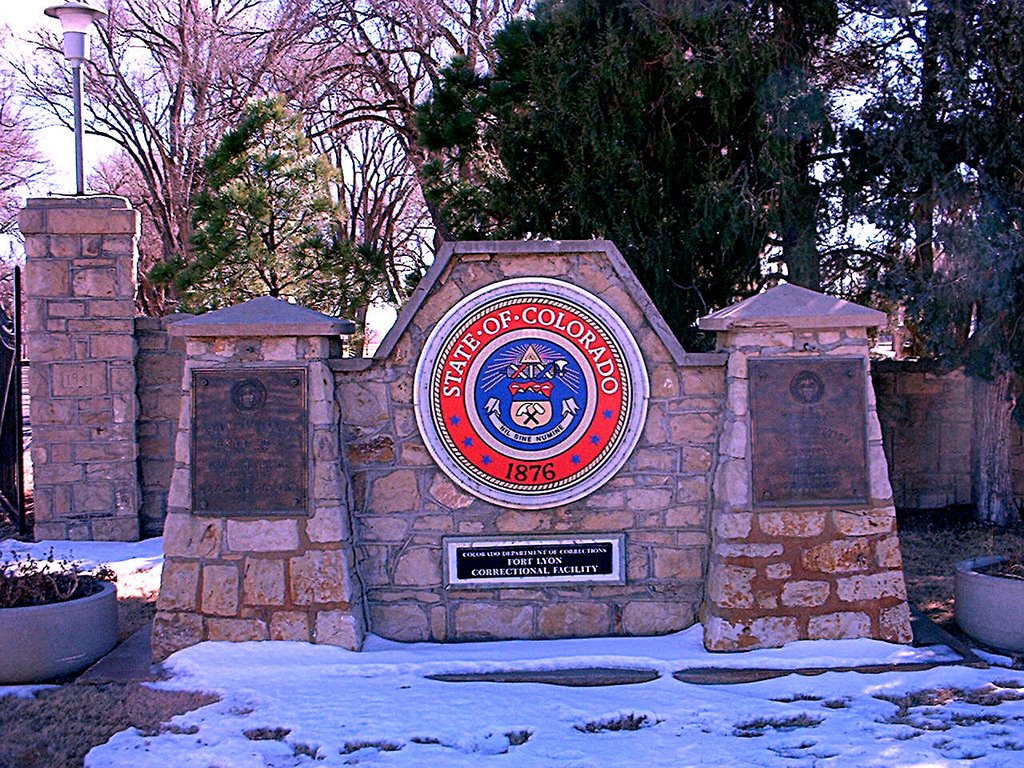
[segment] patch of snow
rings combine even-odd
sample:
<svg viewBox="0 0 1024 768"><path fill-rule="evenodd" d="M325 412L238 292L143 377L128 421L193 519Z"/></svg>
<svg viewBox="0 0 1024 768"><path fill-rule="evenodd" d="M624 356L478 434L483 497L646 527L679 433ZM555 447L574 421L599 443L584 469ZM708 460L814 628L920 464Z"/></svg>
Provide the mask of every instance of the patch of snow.
<svg viewBox="0 0 1024 768"><path fill-rule="evenodd" d="M0 686L0 697L8 696L27 699L34 697L37 692L52 689L60 686L45 684L34 684L31 685Z"/></svg>

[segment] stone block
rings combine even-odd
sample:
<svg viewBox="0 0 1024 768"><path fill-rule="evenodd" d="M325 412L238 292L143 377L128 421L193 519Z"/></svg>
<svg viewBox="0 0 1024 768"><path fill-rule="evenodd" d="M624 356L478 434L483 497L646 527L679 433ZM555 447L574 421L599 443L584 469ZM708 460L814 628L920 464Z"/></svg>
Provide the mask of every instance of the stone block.
<svg viewBox="0 0 1024 768"><path fill-rule="evenodd" d="M760 559L781 556L784 552L784 547L780 544L753 543L745 544L736 544L722 543L716 547L715 554L724 558L747 558Z"/></svg>
<svg viewBox="0 0 1024 768"><path fill-rule="evenodd" d="M454 616L456 637L461 640L484 639L525 639L533 636L532 622L533 618L533 606L500 605L472 602L464 602L456 606Z"/></svg>
<svg viewBox="0 0 1024 768"><path fill-rule="evenodd" d="M670 399L678 397L680 392L679 368L673 365L658 365L650 375L650 396Z"/></svg>
<svg viewBox="0 0 1024 768"><path fill-rule="evenodd" d="M52 396L57 397L92 397L106 395L109 391L107 376L107 364L103 362L73 362L71 363L55 363L52 367Z"/></svg>
<svg viewBox="0 0 1024 768"><path fill-rule="evenodd" d="M223 521L200 518L188 514L169 513L164 521L164 554L169 557L214 558L220 554L223 529Z"/></svg>
<svg viewBox="0 0 1024 768"><path fill-rule="evenodd" d="M629 635L660 635L679 631L692 625L695 620L692 606L688 603L667 600L649 601L631 600L625 606L622 613L623 630Z"/></svg>
<svg viewBox="0 0 1024 768"><path fill-rule="evenodd" d="M749 513L722 513L715 516L716 535L723 539L744 539L749 537L752 527L753 515Z"/></svg>
<svg viewBox="0 0 1024 768"><path fill-rule="evenodd" d="M724 564L712 563L709 569L708 586L708 596L717 605L724 608L746 609L754 607L754 597L752 591L752 584L757 575L757 570L753 568Z"/></svg>
<svg viewBox="0 0 1024 768"><path fill-rule="evenodd" d="M282 559L246 558L243 573L243 605L248 606L280 606L284 604L285 596L285 563Z"/></svg>
<svg viewBox="0 0 1024 768"><path fill-rule="evenodd" d="M702 550L693 548L675 549L663 547L655 547L653 551L654 559L654 577L658 579L673 579L687 581L699 581L703 575Z"/></svg>
<svg viewBox="0 0 1024 768"><path fill-rule="evenodd" d="M339 506L317 507L313 516L306 523L306 535L311 542L318 543L331 543L340 542L348 539L348 526L345 517L345 511Z"/></svg>
<svg viewBox="0 0 1024 768"><path fill-rule="evenodd" d="M238 568L233 565L207 565L202 568L201 606L201 613L211 616L234 616L238 613L239 601L239 587Z"/></svg>
<svg viewBox="0 0 1024 768"><path fill-rule="evenodd" d="M431 627L427 614L427 609L422 605L406 603L391 604L377 603L371 605L371 630L377 635L401 642L423 642L431 639Z"/></svg>
<svg viewBox="0 0 1024 768"><path fill-rule="evenodd" d="M695 444L704 444L712 442L718 428L718 418L715 414L707 413L686 413L669 417L669 433L671 441L676 445Z"/></svg>
<svg viewBox="0 0 1024 768"><path fill-rule="evenodd" d="M413 547L404 551L400 556L395 567L393 583L397 585L410 586L438 586L441 582L441 555L439 549L423 547Z"/></svg>
<svg viewBox="0 0 1024 768"><path fill-rule="evenodd" d="M498 515L496 522L497 530L502 533L532 533L553 530L553 520L550 512L542 511L509 510Z"/></svg>
<svg viewBox="0 0 1024 768"><path fill-rule="evenodd" d="M203 622L202 617L194 613L182 613L158 611L154 619L151 640L151 646L154 661L162 661L175 652L203 641Z"/></svg>
<svg viewBox="0 0 1024 768"><path fill-rule="evenodd" d="M700 507L695 505L693 506L678 506L670 508L665 511L665 525L671 528L684 528L703 527L705 523L705 511Z"/></svg>
<svg viewBox="0 0 1024 768"><path fill-rule="evenodd" d="M877 542L875 546L875 564L881 568L902 568L902 559L898 537L894 536L889 536Z"/></svg>
<svg viewBox="0 0 1024 768"><path fill-rule="evenodd" d="M572 602L541 606L538 613L538 634L543 638L596 636L610 634L611 628L609 606L599 602Z"/></svg>
<svg viewBox="0 0 1024 768"><path fill-rule="evenodd" d="M348 459L351 464L360 466L370 464L387 464L393 462L396 456L394 439L388 435L379 435L372 438L351 443L347 446L347 453Z"/></svg>
<svg viewBox="0 0 1024 768"><path fill-rule="evenodd" d="M242 520L228 519L226 527L226 552L288 552L297 550L299 546L298 521L293 519L268 520L264 519L250 520Z"/></svg>
<svg viewBox="0 0 1024 768"><path fill-rule="evenodd" d="M312 640L308 613L296 611L274 611L270 617L269 633L270 640L308 642Z"/></svg>
<svg viewBox="0 0 1024 768"><path fill-rule="evenodd" d="M762 512L758 514L758 525L762 532L768 536L775 538L804 538L822 535L827 513L819 511L802 511L792 510L776 512Z"/></svg>
<svg viewBox="0 0 1024 768"><path fill-rule="evenodd" d="M376 513L382 514L413 511L419 507L420 503L416 473L411 470L398 470L376 478L372 485L372 507Z"/></svg>
<svg viewBox="0 0 1024 768"><path fill-rule="evenodd" d="M791 577L792 573L792 567L790 563L784 562L779 563L772 563L765 566L765 573L767 578L772 580L787 579Z"/></svg>
<svg viewBox="0 0 1024 768"><path fill-rule="evenodd" d="M895 516L890 510L868 510L855 512L838 510L832 513L835 524L840 533L847 536L863 536L893 532L895 528Z"/></svg>
<svg viewBox="0 0 1024 768"><path fill-rule="evenodd" d="M830 583L823 581L790 581L784 585L781 597L782 604L787 607L813 607L823 605L828 599L830 592Z"/></svg>
<svg viewBox="0 0 1024 768"><path fill-rule="evenodd" d="M431 483L429 493L431 498L446 508L456 510L465 508L473 504L473 497L459 489L446 477L438 471Z"/></svg>
<svg viewBox="0 0 1024 768"><path fill-rule="evenodd" d="M744 459L730 459L726 457L720 457L718 469L715 474L714 485L716 497L723 503L734 509L750 508L751 484L750 472Z"/></svg>
<svg viewBox="0 0 1024 768"><path fill-rule="evenodd" d="M317 643L333 645L355 651L361 650L364 632L361 621L349 611L344 610L319 611L316 616L313 640Z"/></svg>
<svg viewBox="0 0 1024 768"><path fill-rule="evenodd" d="M685 446L683 449L683 471L687 473L701 473L709 471L713 465L713 457L710 451L706 448L699 446Z"/></svg>
<svg viewBox="0 0 1024 768"><path fill-rule="evenodd" d="M889 597L893 597L902 600L906 600L906 592L902 571L887 571L883 573L859 575L844 578L837 580L837 592L841 600L846 602L871 601Z"/></svg>
<svg viewBox="0 0 1024 768"><path fill-rule="evenodd" d="M732 651L762 648L780 647L799 638L798 621L792 617L762 617L747 621L730 621L718 616L709 616L704 623L705 648L712 651Z"/></svg>
<svg viewBox="0 0 1024 768"><path fill-rule="evenodd" d="M913 638L909 606L905 601L896 605L882 610L879 616L879 627L881 638L890 642L901 643L910 643Z"/></svg>
<svg viewBox="0 0 1024 768"><path fill-rule="evenodd" d="M244 642L249 641L260 641L269 639L269 633L267 625L263 620L252 618L209 618L206 622L206 640L213 641Z"/></svg>
<svg viewBox="0 0 1024 768"><path fill-rule="evenodd" d="M129 516L119 516L92 520L92 539L99 541L116 541L127 542L138 541L140 537L140 524L137 515L133 514Z"/></svg>
<svg viewBox="0 0 1024 768"><path fill-rule="evenodd" d="M345 602L351 602L352 598L349 569L350 565L343 552L335 550L310 551L289 561L290 590L293 603L301 606Z"/></svg>
<svg viewBox="0 0 1024 768"><path fill-rule="evenodd" d="M167 558L162 570L160 590L157 602L158 611L194 611L198 608L199 571L199 563L184 561Z"/></svg>
<svg viewBox="0 0 1024 768"><path fill-rule="evenodd" d="M808 634L810 639L839 639L871 637L871 618L867 614L860 612L837 612L824 615L811 617L808 621Z"/></svg>
<svg viewBox="0 0 1024 768"><path fill-rule="evenodd" d="M862 539L840 540L824 543L806 550L801 555L801 563L807 571L826 573L844 573L862 571L872 568L874 559L870 542Z"/></svg>

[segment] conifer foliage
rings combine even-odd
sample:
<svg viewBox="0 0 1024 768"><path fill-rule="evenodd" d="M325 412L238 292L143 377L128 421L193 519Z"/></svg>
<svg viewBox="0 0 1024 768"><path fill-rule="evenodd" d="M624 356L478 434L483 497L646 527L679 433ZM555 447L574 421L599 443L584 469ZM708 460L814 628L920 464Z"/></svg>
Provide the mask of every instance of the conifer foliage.
<svg viewBox="0 0 1024 768"><path fill-rule="evenodd" d="M193 218L192 257L188 262L178 259L156 268L153 275L156 280L171 281L181 296L184 311L204 312L263 295L285 298L327 314L351 317L378 295L382 266L370 251L355 248L343 235L343 210L330 193L335 171L324 159L311 151L299 116L286 110L282 100L261 100L248 107L238 125L226 133L205 162L206 185L197 196Z"/></svg>

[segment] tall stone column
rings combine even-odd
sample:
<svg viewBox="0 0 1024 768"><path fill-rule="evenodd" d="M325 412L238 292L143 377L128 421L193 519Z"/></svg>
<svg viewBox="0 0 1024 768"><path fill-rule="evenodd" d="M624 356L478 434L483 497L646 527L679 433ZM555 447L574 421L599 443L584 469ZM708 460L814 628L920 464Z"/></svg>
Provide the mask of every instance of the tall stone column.
<svg viewBox="0 0 1024 768"><path fill-rule="evenodd" d="M134 326L134 295L136 287L138 216L125 198L110 196L31 198L18 219L28 255L25 270L25 338L30 362L29 381L36 539L138 540L140 492L137 477L136 419L137 415Z"/></svg>
<svg viewBox="0 0 1024 768"><path fill-rule="evenodd" d="M363 594L355 568L351 522L351 491L341 464L339 421L341 410L328 360L341 354L340 334L351 334L353 325L268 296L178 322L170 327L169 334L187 341L180 418L164 534L165 563L153 632L153 653L159 659L202 640L293 640L360 648L365 632Z"/></svg>
<svg viewBox="0 0 1024 768"><path fill-rule="evenodd" d="M727 397L714 487L713 536L703 614L706 646L711 650L726 651L782 645L793 640L867 637L909 643L911 632L891 488L869 372L868 328L886 323L885 314L792 285L783 285L701 319L701 328L718 332L719 349L728 352Z"/></svg>

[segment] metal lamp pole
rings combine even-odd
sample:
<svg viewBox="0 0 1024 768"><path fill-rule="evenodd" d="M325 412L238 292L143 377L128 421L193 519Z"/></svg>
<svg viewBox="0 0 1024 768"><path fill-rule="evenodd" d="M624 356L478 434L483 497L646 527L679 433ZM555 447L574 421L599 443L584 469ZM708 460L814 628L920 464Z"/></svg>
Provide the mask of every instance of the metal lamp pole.
<svg viewBox="0 0 1024 768"><path fill-rule="evenodd" d="M44 12L48 16L59 19L63 30L63 48L66 59L70 62L72 69L72 78L76 172L76 195L85 194L83 151L83 118L82 114L83 88L81 64L89 58L89 29L93 23L107 15L104 11L93 8L86 3L75 0L69 0L62 5L47 7Z"/></svg>

